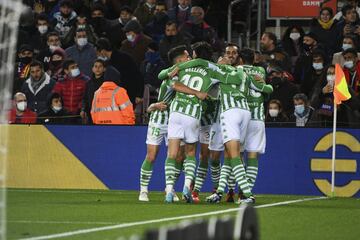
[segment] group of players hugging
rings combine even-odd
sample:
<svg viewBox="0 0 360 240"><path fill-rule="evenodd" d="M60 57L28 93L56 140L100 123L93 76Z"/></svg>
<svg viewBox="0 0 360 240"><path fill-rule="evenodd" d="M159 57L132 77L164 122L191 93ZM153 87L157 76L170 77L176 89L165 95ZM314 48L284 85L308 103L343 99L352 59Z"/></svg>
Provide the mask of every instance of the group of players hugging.
<svg viewBox="0 0 360 240"><path fill-rule="evenodd" d="M161 141L165 140L168 147L165 169L166 188L165 203L180 201L174 190L174 185L183 170L185 174L185 179L182 194L183 199L189 203L196 203L200 201L199 194L205 180L209 165L213 187L213 194L207 197L206 201L212 203L220 203L227 185L229 189L225 200L240 203L255 203L255 198L252 192L258 172L258 155L264 153L266 143L264 118L264 98L273 91L272 86L265 83L265 70L261 67L253 66L254 58L254 50L247 48L240 50L239 66L232 66L229 58L225 55L219 58L217 64L211 61L213 54L211 46L205 42L199 42L192 45L192 59L184 45L173 48L168 52L169 59L173 66L160 72L158 77L162 82L158 97L158 102L150 105L148 109L150 116L146 141L147 147L147 153L140 172L140 201L149 201L148 186L152 175L154 162L158 154ZM200 141L200 153L198 167L196 160L196 149ZM239 198L234 200L234 189L237 183L239 191ZM219 158L224 151L224 160L221 167Z"/></svg>

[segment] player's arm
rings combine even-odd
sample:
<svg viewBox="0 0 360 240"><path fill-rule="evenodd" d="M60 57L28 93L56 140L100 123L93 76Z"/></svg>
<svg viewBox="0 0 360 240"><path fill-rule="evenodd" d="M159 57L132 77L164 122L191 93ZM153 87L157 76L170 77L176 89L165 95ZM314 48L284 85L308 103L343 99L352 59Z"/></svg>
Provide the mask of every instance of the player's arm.
<svg viewBox="0 0 360 240"><path fill-rule="evenodd" d="M175 65L171 67L163 70L159 73L158 78L158 79L163 80L167 79L168 77L169 79L169 75L176 67L176 65Z"/></svg>
<svg viewBox="0 0 360 240"><path fill-rule="evenodd" d="M257 76L254 78L255 77L248 76L248 77L250 81L250 88L257 91L264 93L269 94L273 92L273 88L272 86L261 81L261 77ZM254 79L256 78L260 78L258 79Z"/></svg>
<svg viewBox="0 0 360 240"><path fill-rule="evenodd" d="M167 109L167 104L164 102L156 102L158 103L154 103L150 105L147 109L147 112L150 113L156 110L158 110L163 111Z"/></svg>
<svg viewBox="0 0 360 240"><path fill-rule="evenodd" d="M194 95L195 96L201 100L203 100L207 97L207 93L198 91L190 88L182 83L178 81L173 81L171 85L172 87L175 91L190 95Z"/></svg>

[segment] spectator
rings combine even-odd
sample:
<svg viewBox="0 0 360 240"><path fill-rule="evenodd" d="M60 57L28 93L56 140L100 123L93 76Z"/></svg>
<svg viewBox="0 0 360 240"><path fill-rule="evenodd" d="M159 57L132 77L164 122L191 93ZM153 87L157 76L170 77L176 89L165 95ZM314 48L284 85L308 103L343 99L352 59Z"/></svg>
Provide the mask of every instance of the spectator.
<svg viewBox="0 0 360 240"><path fill-rule="evenodd" d="M65 80L64 79L65 75L63 71L63 63L66 58L66 54L64 50L62 48L58 48L52 53L50 58L49 69L47 72L51 77L53 79L57 82Z"/></svg>
<svg viewBox="0 0 360 240"><path fill-rule="evenodd" d="M68 124L72 123L72 119L68 112L63 108L63 103L62 98L59 93L52 93L49 98L48 101L47 106L47 110L41 113L38 117L38 123L45 124Z"/></svg>
<svg viewBox="0 0 360 240"><path fill-rule="evenodd" d="M354 35L345 35L343 39L342 46L342 51L340 52L335 53L333 56L333 58L332 62L335 66L335 64L339 64L342 68L344 65L344 58L342 54L342 52L350 48L358 49L358 45L357 43L356 36ZM360 59L360 54L358 51L358 59Z"/></svg>
<svg viewBox="0 0 360 240"><path fill-rule="evenodd" d="M280 101L276 99L272 99L268 104L268 106L266 114L266 118L265 120L267 125L274 126L285 126L288 122L289 120L286 114L284 113L281 102Z"/></svg>
<svg viewBox="0 0 360 240"><path fill-rule="evenodd" d="M88 43L88 40L86 32L84 28L81 28L76 31L75 41L76 43L72 46L66 49L65 51L68 58L71 58L77 62L81 72L88 76L92 75L91 74L91 67L96 58L96 51L94 47L91 43Z"/></svg>
<svg viewBox="0 0 360 240"><path fill-rule="evenodd" d="M341 44L343 37L344 36L348 34L354 34L358 37L360 30L359 26L360 24L359 18L356 11L354 7L350 5L345 5L342 9L343 19L336 24L337 33L337 39L334 39L337 44L338 44L338 49L336 50L340 50Z"/></svg>
<svg viewBox="0 0 360 240"><path fill-rule="evenodd" d="M345 61L344 64L344 72L349 88L353 90L355 95L358 96L358 95L360 91L360 62L358 59L356 50L352 48L343 51L343 56Z"/></svg>
<svg viewBox="0 0 360 240"><path fill-rule="evenodd" d="M284 50L288 55L290 57L291 63L291 72L293 72L295 67L295 64L300 55L303 50L303 38L305 33L304 32L303 28L299 26L291 26L289 27L288 27L283 36L282 41L282 45L284 49Z"/></svg>
<svg viewBox="0 0 360 240"><path fill-rule="evenodd" d="M42 63L37 61L35 61L30 64L30 76L24 83L21 90L26 96L28 105L30 109L38 114L47 109L46 102L53 89L55 85L55 81L50 78L50 77L44 70Z"/></svg>
<svg viewBox="0 0 360 240"><path fill-rule="evenodd" d="M168 15L170 19L171 20L176 22L177 26L180 26L186 22L190 20L191 12L191 0L178 0L178 5L170 9L169 8Z"/></svg>
<svg viewBox="0 0 360 240"><path fill-rule="evenodd" d="M91 14L91 19L90 23L94 30L97 39L99 38L106 37L109 35L110 29L110 21L108 20L104 17L105 13L104 9L100 4L96 4L92 7Z"/></svg>
<svg viewBox="0 0 360 240"><path fill-rule="evenodd" d="M144 84L142 76L136 63L131 56L122 51L112 50L111 44L110 44L109 40L103 38L98 41L96 46L97 56L108 62L108 64L114 66L122 75L122 86L126 89L132 103L137 104L141 102L142 100L144 88Z"/></svg>
<svg viewBox="0 0 360 240"><path fill-rule="evenodd" d="M82 100L84 96L85 91L86 83L89 79L88 77L80 72L78 65L75 61L71 59L66 59L63 64L64 73L66 74L64 81L60 82L57 82L54 88L53 92L57 92L62 98L64 103L63 107L72 115L79 115L82 104Z"/></svg>
<svg viewBox="0 0 360 240"><path fill-rule="evenodd" d="M34 13L30 7L25 6L21 13L19 21L18 34L17 48L18 50L20 46L24 44L29 44L29 40L32 34L38 30L35 28L34 19Z"/></svg>
<svg viewBox="0 0 360 240"><path fill-rule="evenodd" d="M111 21L110 26L110 30L111 34L108 36L110 41L112 45L115 49L120 49L122 41L126 40L126 35L123 29L127 22L131 20L136 20L136 17L133 16L133 12L129 6L125 6L121 8L120 13L120 17L116 19Z"/></svg>
<svg viewBox="0 0 360 240"><path fill-rule="evenodd" d="M225 52L224 57L226 57L230 60L230 64L235 67L236 65L237 67L240 63L240 50L239 46L233 43L228 43L225 49Z"/></svg>
<svg viewBox="0 0 360 240"><path fill-rule="evenodd" d="M160 2L156 4L154 14L154 18L146 25L144 29L144 33L149 36L158 44L163 37L164 37L165 27L169 19L166 12L166 5L164 2Z"/></svg>
<svg viewBox="0 0 360 240"><path fill-rule="evenodd" d="M33 33L33 34L30 41L31 44L34 49L34 55L38 55L41 50L47 48L47 35L50 31L50 25L46 14L42 14L38 15L35 22L37 29L37 31Z"/></svg>
<svg viewBox="0 0 360 240"><path fill-rule="evenodd" d="M19 60L15 65L15 71L14 78L13 91L14 93L19 92L21 88L26 79L29 77L30 73L30 63L32 62L33 58L33 49L31 45L25 44L20 47L20 48L18 52L18 60Z"/></svg>
<svg viewBox="0 0 360 240"><path fill-rule="evenodd" d="M54 18L54 14L59 11L60 6L60 2L57 0L46 0L48 1L43 1L43 5L45 9L44 9L49 19L49 21L52 21Z"/></svg>
<svg viewBox="0 0 360 240"><path fill-rule="evenodd" d="M105 62L103 60L97 59L94 63L92 69L92 76L90 80L86 84L85 97L84 95L82 107L82 112L81 114L83 119L87 119L87 122L91 124L92 122L91 116L90 112L94 94L96 89L97 91L104 81L104 74L106 70ZM118 80L117 85L120 85L120 79L116 79Z"/></svg>
<svg viewBox="0 0 360 240"><path fill-rule="evenodd" d="M181 27L180 25L180 31L183 35L184 37L189 39L192 43L203 41L207 42L213 47L216 52L221 52L222 48L216 33L214 29L205 22L204 19L205 14L203 9L201 7L195 6L191 8L191 16L190 20L186 21Z"/></svg>
<svg viewBox="0 0 360 240"><path fill-rule="evenodd" d="M319 121L317 121L317 115L313 108L309 105L309 103L308 99L306 95L302 93L297 93L299 94L294 95L293 100L294 107L295 111L294 110L293 116L292 114L289 121L294 122L296 127L302 127L315 126L319 125Z"/></svg>
<svg viewBox="0 0 360 240"><path fill-rule="evenodd" d="M36 123L37 116L34 112L27 108L27 102L25 94L20 92L18 92L14 95L13 108L10 110L9 115L9 123L12 124L25 124Z"/></svg>
<svg viewBox="0 0 360 240"><path fill-rule="evenodd" d="M78 17L77 15L77 20L73 26L71 28L65 39L62 41L67 45L72 45L74 44L74 40L76 36L76 31L80 29L84 29L86 32L87 37L89 42L93 44L95 44L98 38L94 31L94 29L92 25L88 23L87 19L85 15L79 15Z"/></svg>
<svg viewBox="0 0 360 240"><path fill-rule="evenodd" d="M274 90L272 94L270 95L270 99L278 99L281 103L283 107L283 110L286 114L288 116L293 112L293 108L292 99L295 94L299 92L299 90L297 86L288 80L287 76L283 70L279 67L272 67L270 71L269 73L268 71L268 79L267 81L272 85Z"/></svg>
<svg viewBox="0 0 360 240"><path fill-rule="evenodd" d="M63 41L69 32L71 28L75 23L77 15L73 9L73 5L71 0L62 0L60 3L60 11L54 14L54 19L52 25L54 26L54 30L59 33L59 34L61 41ZM63 47L67 47L70 45L67 45L62 42Z"/></svg>
<svg viewBox="0 0 360 240"><path fill-rule="evenodd" d="M91 110L91 114L94 124L114 124L135 125L135 116L132 103L129 98L125 89L117 85L114 81L120 78L120 73L114 68L109 68L106 72L104 78L104 82L96 92L95 92ZM109 108L112 111L108 111Z"/></svg>
<svg viewBox="0 0 360 240"><path fill-rule="evenodd" d="M44 70L47 71L49 67L49 63L50 61L51 55L56 49L61 47L61 44L59 34L56 32L51 32L47 34L47 46L45 49L41 50L39 54L36 58L38 61L42 62L44 66Z"/></svg>
<svg viewBox="0 0 360 240"><path fill-rule="evenodd" d="M161 82L158 78L158 74L159 74L161 70L165 69L165 63L161 60L158 45L154 42L153 42L149 44L147 52L145 54L145 59L142 64L141 70L144 77L144 83L147 84L151 85L152 87L156 89L160 87L162 80Z"/></svg>
<svg viewBox="0 0 360 240"><path fill-rule="evenodd" d="M360 9L358 5L358 0L346 0L344 1L348 3L344 5L349 5L355 8L356 11L359 16L360 16ZM343 13L344 12L340 11L334 16L334 19L339 21L343 19Z"/></svg>
<svg viewBox="0 0 360 240"><path fill-rule="evenodd" d="M300 86L300 88L301 92L308 96L309 100L314 90L314 86L319 85L319 84L326 75L326 69L325 54L323 51L319 50L314 50L313 54L312 55L312 67L309 72L305 72L305 74L304 79Z"/></svg>
<svg viewBox="0 0 360 240"><path fill-rule="evenodd" d="M177 24L173 21L170 21L166 23L165 30L165 37L160 41L159 48L160 55L166 66L169 67L170 63L168 59L167 54L170 49L183 44L188 45L187 42L182 35L178 32L177 28Z"/></svg>
<svg viewBox="0 0 360 240"><path fill-rule="evenodd" d="M145 26L152 20L154 16L154 12L155 8L156 0L145 0L145 3L144 3L136 8L134 12L134 15L137 19L140 22L141 26Z"/></svg>
<svg viewBox="0 0 360 240"><path fill-rule="evenodd" d="M318 37L318 41L319 41L324 44L324 45L328 58L331 58L335 51L338 47L338 42L334 41L337 37L336 21L334 21L333 16L333 10L328 7L324 7L320 9L320 13L318 19L314 18L313 18L311 23L310 26L310 32L312 32Z"/></svg>
<svg viewBox="0 0 360 240"><path fill-rule="evenodd" d="M144 60L145 54L147 50L148 45L152 42L152 39L142 33L142 29L140 23L136 20L130 20L125 26L123 30L126 33L127 39L122 42L122 45L121 50L127 53L133 57L138 67L140 67L141 62Z"/></svg>

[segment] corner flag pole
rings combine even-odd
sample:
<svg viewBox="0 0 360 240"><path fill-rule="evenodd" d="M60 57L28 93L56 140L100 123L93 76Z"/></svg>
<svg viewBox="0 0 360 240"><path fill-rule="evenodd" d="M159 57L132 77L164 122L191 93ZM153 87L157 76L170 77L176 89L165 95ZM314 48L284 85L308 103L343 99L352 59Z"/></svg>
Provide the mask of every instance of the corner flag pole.
<svg viewBox="0 0 360 240"><path fill-rule="evenodd" d="M334 101L334 106L333 123L333 127L332 144L332 167L331 184L331 197L334 197L335 195L335 189L334 191L335 185L335 167L336 149L336 133L337 115L337 105Z"/></svg>

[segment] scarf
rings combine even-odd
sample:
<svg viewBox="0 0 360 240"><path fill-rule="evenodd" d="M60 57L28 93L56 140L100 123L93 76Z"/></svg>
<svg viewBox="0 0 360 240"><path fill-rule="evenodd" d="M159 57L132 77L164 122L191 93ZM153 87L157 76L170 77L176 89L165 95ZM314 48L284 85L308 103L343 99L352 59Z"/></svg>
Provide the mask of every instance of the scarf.
<svg viewBox="0 0 360 240"><path fill-rule="evenodd" d="M331 28L334 22L334 19L329 20L327 23L323 22L322 20L318 19L318 23L322 26L323 29L327 30Z"/></svg>
<svg viewBox="0 0 360 240"><path fill-rule="evenodd" d="M34 81L32 77L31 78L30 83L33 89L34 93L36 93L38 89L45 80L46 79L46 75L44 72L43 74L39 80L38 81Z"/></svg>
<svg viewBox="0 0 360 240"><path fill-rule="evenodd" d="M296 118L296 126L299 127L305 127L305 125L307 122L309 118L310 112L310 107L305 107L305 109L303 113L301 114L296 113L298 112L294 112L294 114Z"/></svg>

